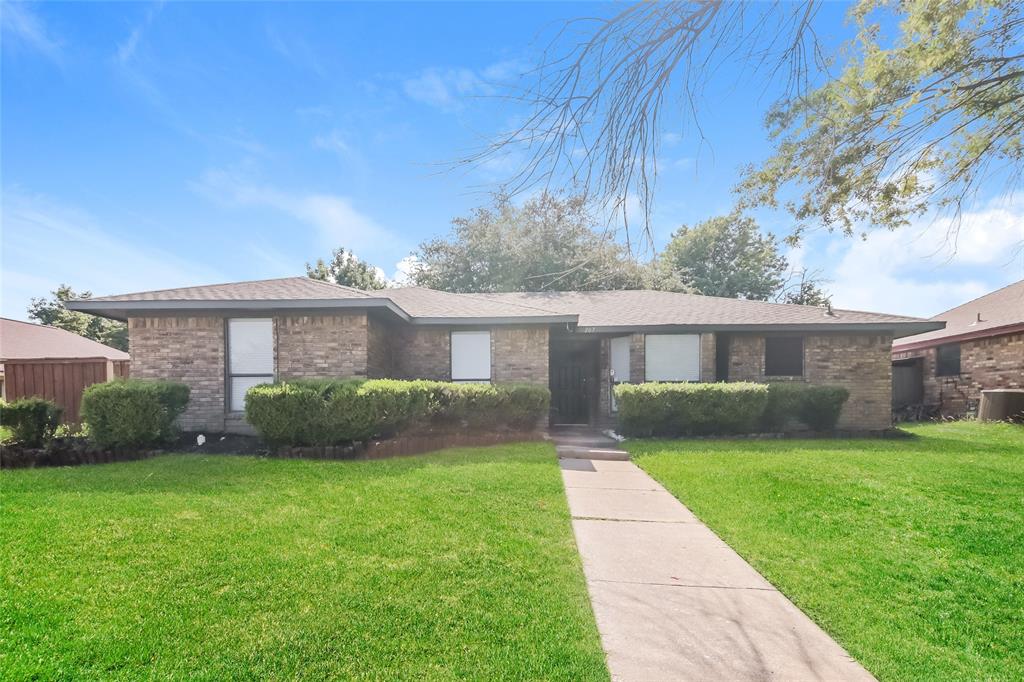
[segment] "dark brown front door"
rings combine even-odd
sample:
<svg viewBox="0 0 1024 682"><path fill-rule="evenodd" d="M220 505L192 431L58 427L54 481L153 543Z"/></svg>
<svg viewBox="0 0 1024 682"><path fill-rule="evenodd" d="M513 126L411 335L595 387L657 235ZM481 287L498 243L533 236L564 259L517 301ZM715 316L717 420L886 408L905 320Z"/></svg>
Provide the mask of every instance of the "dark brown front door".
<svg viewBox="0 0 1024 682"><path fill-rule="evenodd" d="M596 395L597 381L596 375L597 363L596 344L573 345L552 348L550 387L552 394L553 422L557 424L589 424L591 407Z"/></svg>

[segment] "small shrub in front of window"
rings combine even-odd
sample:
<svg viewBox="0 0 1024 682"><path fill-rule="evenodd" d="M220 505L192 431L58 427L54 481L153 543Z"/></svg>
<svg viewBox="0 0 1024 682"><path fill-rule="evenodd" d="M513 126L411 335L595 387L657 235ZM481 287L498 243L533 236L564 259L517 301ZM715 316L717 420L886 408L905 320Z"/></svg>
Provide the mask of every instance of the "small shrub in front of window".
<svg viewBox="0 0 1024 682"><path fill-rule="evenodd" d="M0 404L0 423L11 430L12 440L29 447L40 447L52 438L59 425L63 410L52 401L37 397L21 398L13 402Z"/></svg>
<svg viewBox="0 0 1024 682"><path fill-rule="evenodd" d="M190 392L189 386L175 382L132 379L123 379L110 382L93 384L84 390L82 398L81 414L88 427L89 438L96 444L103 448L126 447L150 447L169 441L175 434L175 422L188 404Z"/></svg>
<svg viewBox="0 0 1024 682"><path fill-rule="evenodd" d="M768 398L768 385L744 382L726 383L664 383L652 382L641 384L620 384L615 386L615 394L618 405L619 430L623 435L639 437L662 436L669 437L693 435L723 435L756 432Z"/></svg>
<svg viewBox="0 0 1024 682"><path fill-rule="evenodd" d="M811 429L817 431L829 431L834 430L838 422L842 408L849 397L849 392L846 388L831 386L807 386L800 400L797 415L798 419Z"/></svg>

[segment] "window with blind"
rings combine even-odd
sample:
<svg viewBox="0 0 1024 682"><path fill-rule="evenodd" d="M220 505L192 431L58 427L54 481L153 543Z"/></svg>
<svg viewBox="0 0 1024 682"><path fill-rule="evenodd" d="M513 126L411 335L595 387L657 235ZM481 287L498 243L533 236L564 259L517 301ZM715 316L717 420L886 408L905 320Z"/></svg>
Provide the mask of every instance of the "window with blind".
<svg viewBox="0 0 1024 682"><path fill-rule="evenodd" d="M695 334L647 334L645 338L645 381L700 381L700 336Z"/></svg>
<svg viewBox="0 0 1024 682"><path fill-rule="evenodd" d="M803 376L803 337L765 337L765 376Z"/></svg>
<svg viewBox="0 0 1024 682"><path fill-rule="evenodd" d="M269 318L234 318L228 320L227 337L228 391L229 410L233 412L244 412L244 400L246 391L251 387L263 383L274 382L273 320Z"/></svg>
<svg viewBox="0 0 1024 682"><path fill-rule="evenodd" d="M959 343L938 346L937 350L936 367L936 376L955 376L961 374L961 347Z"/></svg>
<svg viewBox="0 0 1024 682"><path fill-rule="evenodd" d="M451 376L453 382L489 382L491 378L491 340L489 331L452 331L451 336Z"/></svg>

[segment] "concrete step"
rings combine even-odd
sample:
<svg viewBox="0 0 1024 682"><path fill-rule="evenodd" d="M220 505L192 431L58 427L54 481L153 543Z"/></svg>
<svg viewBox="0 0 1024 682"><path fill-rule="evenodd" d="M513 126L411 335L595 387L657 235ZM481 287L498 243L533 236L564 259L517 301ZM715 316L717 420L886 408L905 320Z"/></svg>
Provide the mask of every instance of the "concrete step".
<svg viewBox="0 0 1024 682"><path fill-rule="evenodd" d="M622 450L611 448L600 448L571 445L556 445L556 451L559 457L565 459L584 459L618 461L628 461L629 457L628 453Z"/></svg>

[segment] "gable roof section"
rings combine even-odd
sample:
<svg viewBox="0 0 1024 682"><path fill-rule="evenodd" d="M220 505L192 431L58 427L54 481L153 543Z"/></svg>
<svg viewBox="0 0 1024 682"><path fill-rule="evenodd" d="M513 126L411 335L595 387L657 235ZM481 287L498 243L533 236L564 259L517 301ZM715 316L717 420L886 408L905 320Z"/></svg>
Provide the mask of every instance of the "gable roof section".
<svg viewBox="0 0 1024 682"><path fill-rule="evenodd" d="M1024 331L1024 279L934 316L930 320L946 322L945 328L931 331L902 339L899 344L894 344L894 352L926 347L942 343L996 335L1016 331Z"/></svg>
<svg viewBox="0 0 1024 682"><path fill-rule="evenodd" d="M411 324L481 325L577 323L579 332L614 332L680 328L735 330L773 329L799 331L821 329L893 332L897 337L941 328L942 323L885 314L843 310L827 311L821 308L646 290L622 291L459 294L418 287L405 287L374 291L364 291L304 277L287 278L172 289L104 297L68 302L68 308L123 319L132 312L177 311L245 311L384 308Z"/></svg>
<svg viewBox="0 0 1024 682"><path fill-rule="evenodd" d="M0 361L15 360L95 358L103 358L111 360L129 360L127 353L62 329L4 318L0 318Z"/></svg>
<svg viewBox="0 0 1024 682"><path fill-rule="evenodd" d="M404 319L408 319L408 315L394 304L387 296L305 277L281 278L157 290L69 301L66 305L69 309L124 320L130 312L193 311L249 311L295 309L383 308Z"/></svg>

